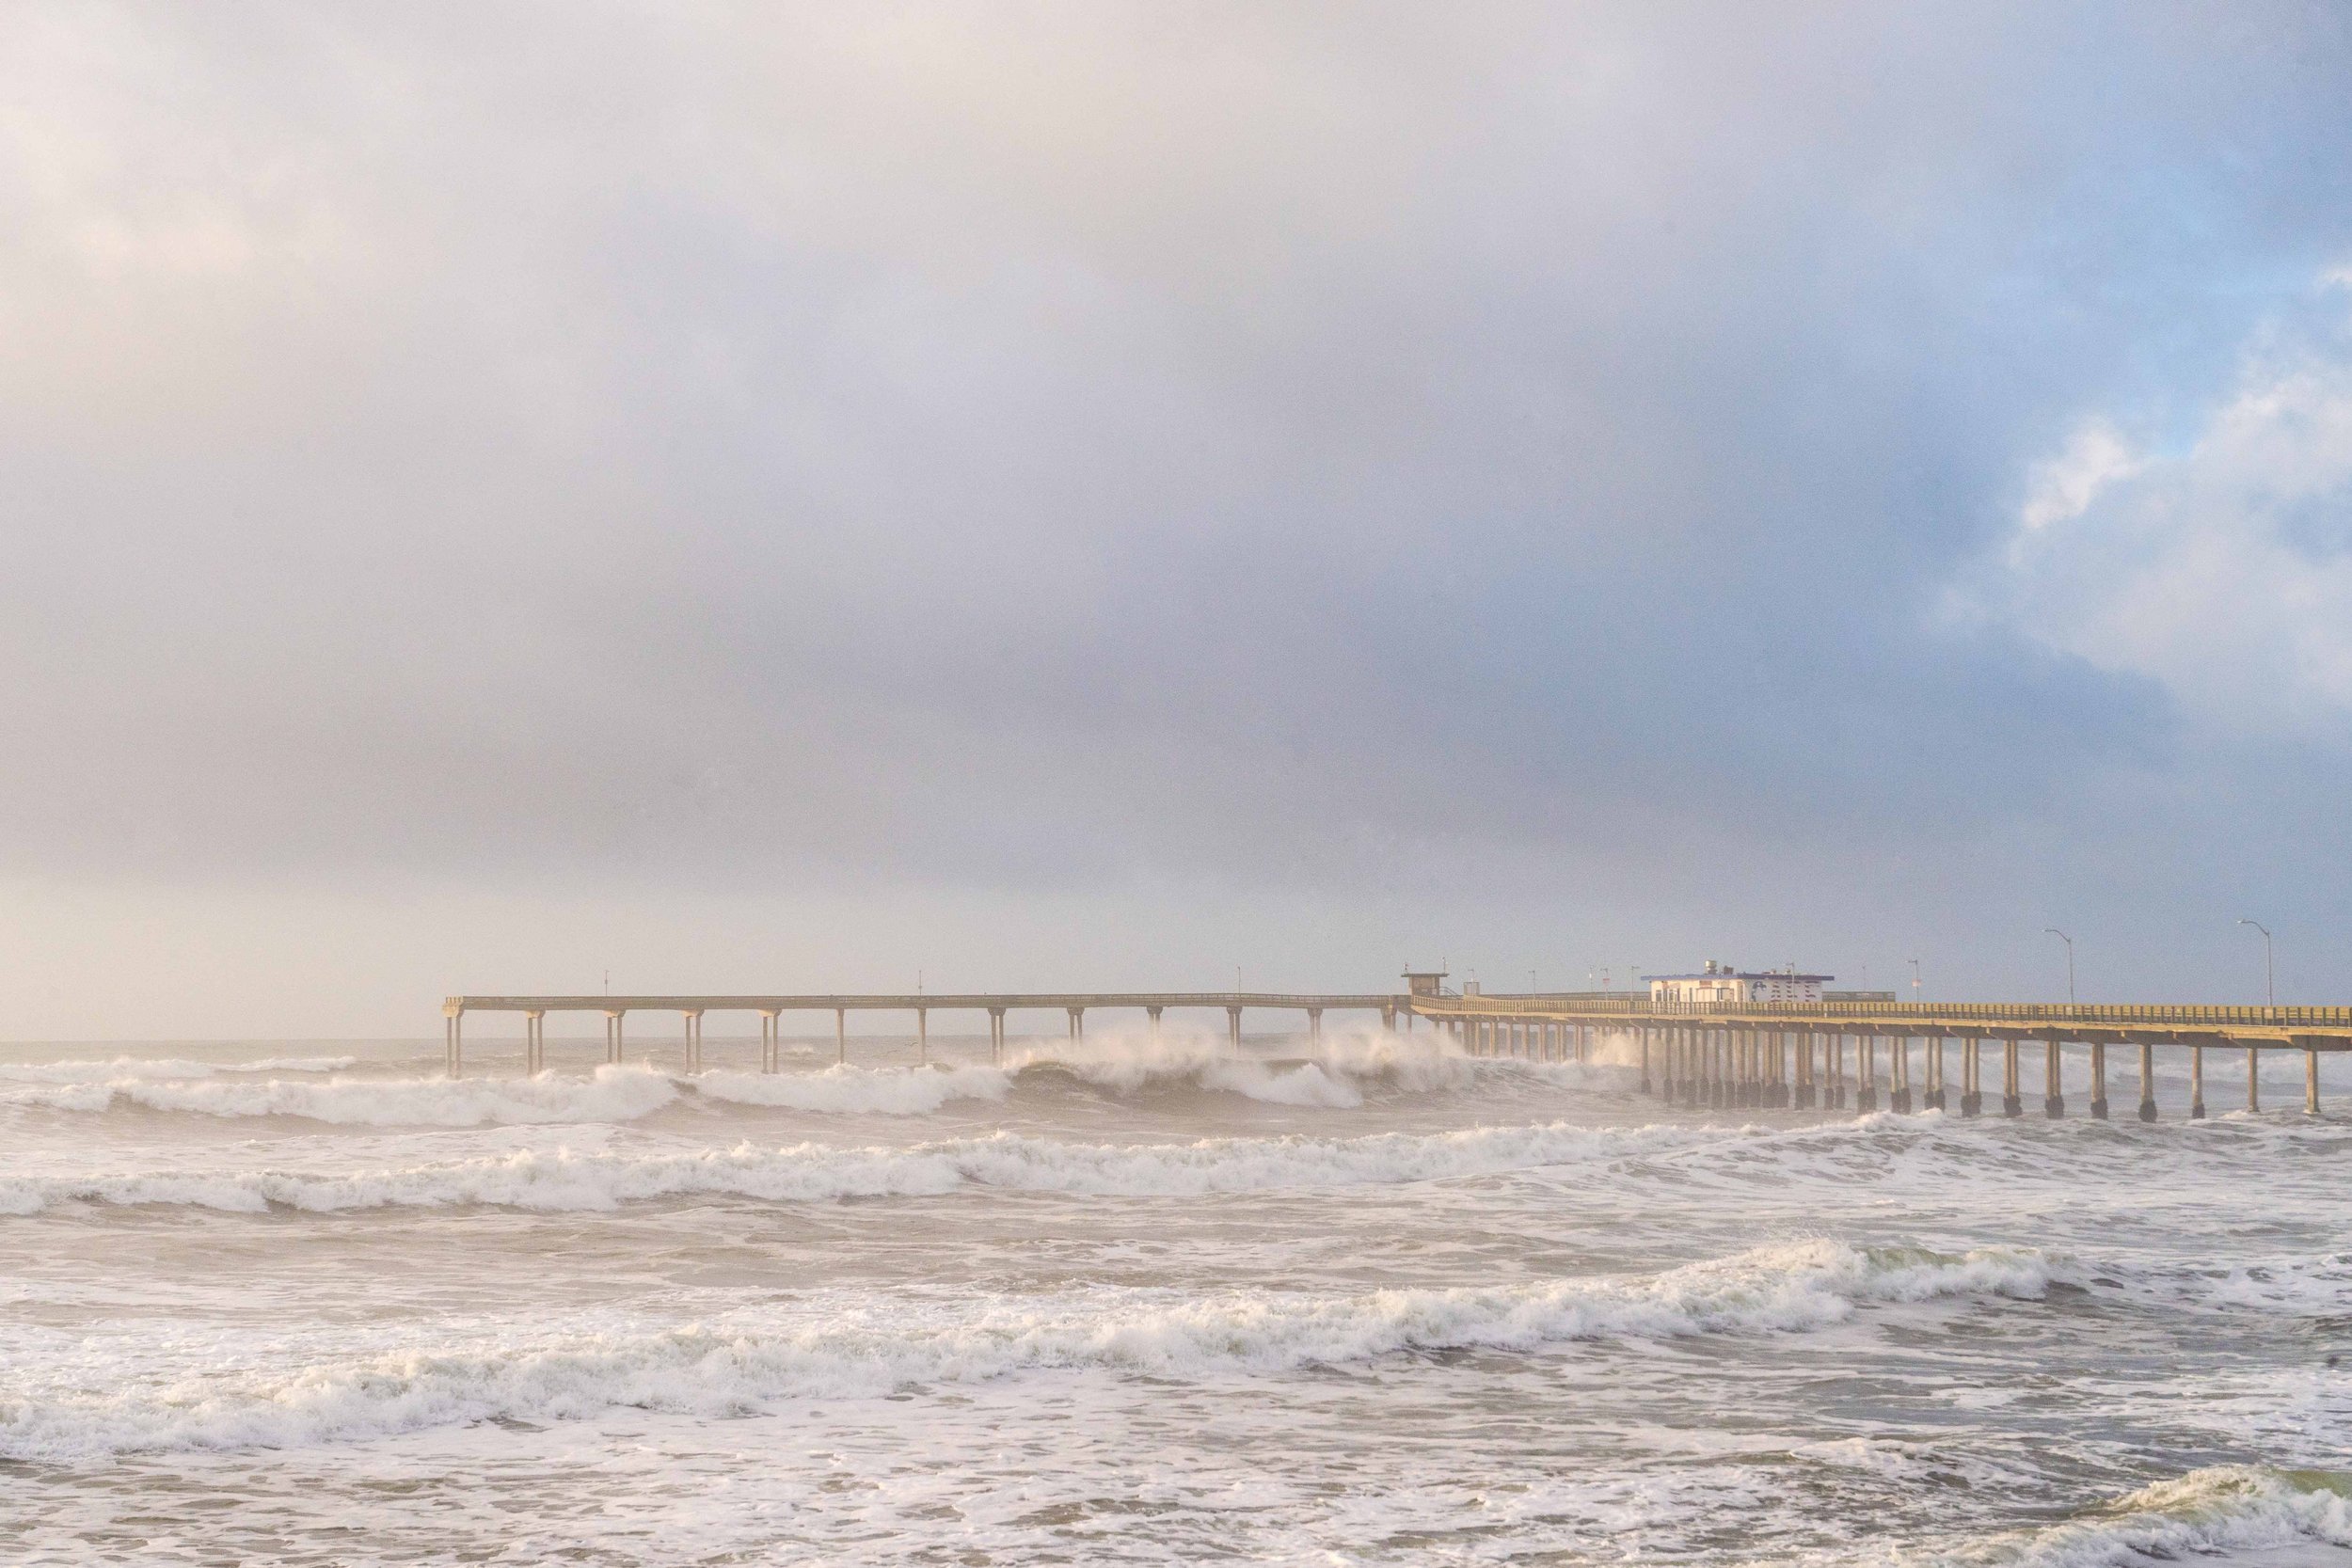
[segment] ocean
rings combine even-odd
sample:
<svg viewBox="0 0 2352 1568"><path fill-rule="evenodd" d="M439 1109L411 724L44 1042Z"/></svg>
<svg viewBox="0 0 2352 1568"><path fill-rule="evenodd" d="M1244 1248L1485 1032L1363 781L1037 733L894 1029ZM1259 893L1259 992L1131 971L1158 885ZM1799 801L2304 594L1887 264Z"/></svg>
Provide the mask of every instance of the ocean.
<svg viewBox="0 0 2352 1568"><path fill-rule="evenodd" d="M1426 1034L1249 1038L1242 1052L1170 1028L1014 1042L999 1067L979 1038L879 1038L786 1042L785 1072L759 1074L755 1040L709 1038L699 1075L640 1020L620 1067L593 1040L552 1039L550 1072L521 1078L521 1041L470 1037L468 1079L439 1077L440 1042L0 1047L0 1560L10 1564L1428 1563L2352 1563L2352 1084L2331 1061L2325 1116L2300 1112L2300 1057L2278 1061L2262 1114L2228 1113L2229 1075L2211 1071L2212 1120L2187 1122L2182 1064L2166 1062L2160 1123L1677 1109L1639 1094L1628 1067L1468 1059Z"/></svg>

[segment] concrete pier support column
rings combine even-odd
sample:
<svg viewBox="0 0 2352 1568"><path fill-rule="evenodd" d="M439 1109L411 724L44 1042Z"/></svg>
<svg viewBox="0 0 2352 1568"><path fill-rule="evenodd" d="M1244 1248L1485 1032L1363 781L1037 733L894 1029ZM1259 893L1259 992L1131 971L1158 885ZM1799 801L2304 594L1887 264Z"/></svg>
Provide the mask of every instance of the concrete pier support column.
<svg viewBox="0 0 2352 1568"><path fill-rule="evenodd" d="M1001 1064L1006 1041L1005 1008L989 1008L990 1029L991 1059L993 1064Z"/></svg>
<svg viewBox="0 0 2352 1568"><path fill-rule="evenodd" d="M1651 1055L1653 1031L1647 1027L1643 1027L1638 1031L1640 1038L1640 1092L1650 1095L1653 1091Z"/></svg>
<svg viewBox="0 0 2352 1568"><path fill-rule="evenodd" d="M2203 1095L2202 1045L2192 1045L2190 1049L2190 1080L2191 1102L2188 1115L2190 1119L2202 1119L2207 1116Z"/></svg>
<svg viewBox="0 0 2352 1568"><path fill-rule="evenodd" d="M1083 1008L1073 1006L1066 1008L1068 1019L1068 1037L1074 1042L1083 1040Z"/></svg>
<svg viewBox="0 0 2352 1568"><path fill-rule="evenodd" d="M1229 1016L1229 1045L1235 1055L1240 1053L1242 1041L1242 1023L1243 1008L1239 1006L1232 1006L1227 1008Z"/></svg>
<svg viewBox="0 0 2352 1568"><path fill-rule="evenodd" d="M1823 1104L1828 1108L1842 1108L1845 1101L1845 1037L1842 1032L1833 1031L1827 1037L1827 1057L1830 1069L1830 1080Z"/></svg>
<svg viewBox="0 0 2352 1568"><path fill-rule="evenodd" d="M2247 1048L2247 1110L2250 1113L2260 1111L2260 1091L2258 1072L2259 1061L2259 1046L2249 1044Z"/></svg>
<svg viewBox="0 0 2352 1568"><path fill-rule="evenodd" d="M620 1010L610 1010L606 1013L607 1028L607 1063L617 1064L623 1060L624 1048L623 1036L623 1025L624 1012Z"/></svg>
<svg viewBox="0 0 2352 1568"><path fill-rule="evenodd" d="M694 1074L701 1070L701 1054L700 1025L702 1015L699 1010L688 1009L682 1012L683 1044L686 1073Z"/></svg>
<svg viewBox="0 0 2352 1568"><path fill-rule="evenodd" d="M1150 1040L1155 1047L1160 1043L1162 1037L1162 1023L1163 1006L1147 1006Z"/></svg>
<svg viewBox="0 0 2352 1568"><path fill-rule="evenodd" d="M846 1009L836 1007L836 1059L839 1064L846 1064Z"/></svg>
<svg viewBox="0 0 2352 1568"><path fill-rule="evenodd" d="M1909 1114L1912 1109L1913 1098L1911 1088L1911 1037L1906 1034L1891 1037L1889 1043L1890 1086L1889 1108L1899 1114Z"/></svg>
<svg viewBox="0 0 2352 1568"><path fill-rule="evenodd" d="M2138 1076L2139 1091L2138 1118L2144 1122L2154 1122L2157 1118L2157 1108L2153 1086L2153 1044L2144 1039L2138 1043Z"/></svg>
<svg viewBox="0 0 2352 1568"><path fill-rule="evenodd" d="M1945 1067L1946 1037L1940 1032L1927 1039L1927 1084L1924 1099L1924 1108L1941 1111L1946 1109Z"/></svg>
<svg viewBox="0 0 2352 1568"><path fill-rule="evenodd" d="M2108 1100L2106 1086L2105 1043L2093 1040L2090 1045L2092 1084L2090 1113L2093 1119L2104 1120L2108 1118Z"/></svg>
<svg viewBox="0 0 2352 1568"><path fill-rule="evenodd" d="M761 1069L763 1073L774 1073L779 1069L780 1043L780 1014L772 1009L764 1009L760 1011L761 1043Z"/></svg>
<svg viewBox="0 0 2352 1568"><path fill-rule="evenodd" d="M2015 1037L2003 1040L2004 1094L2003 1116L2012 1118L2022 1117L2023 1113L2019 1068L2019 1054L2020 1043Z"/></svg>
<svg viewBox="0 0 2352 1568"><path fill-rule="evenodd" d="M1796 1067L1795 1103L1799 1108L1813 1108L1816 1099L1815 1062L1815 1033L1809 1027L1798 1033L1796 1039Z"/></svg>
<svg viewBox="0 0 2352 1568"><path fill-rule="evenodd" d="M1858 1037L1858 1079L1855 1097L1856 1114L1868 1114L1876 1111L1878 1101L1877 1071L1877 1035L1866 1031Z"/></svg>
<svg viewBox="0 0 2352 1568"><path fill-rule="evenodd" d="M2313 1048L2306 1045L2305 1110L2308 1115L2316 1116L2320 1114L2318 1073L2318 1052Z"/></svg>
<svg viewBox="0 0 2352 1568"><path fill-rule="evenodd" d="M1397 1016L1396 1009L1392 1006L1382 1006L1380 1014L1383 1032L1391 1033L1396 1031ZM1408 1012L1407 1016L1408 1025L1410 1016Z"/></svg>
<svg viewBox="0 0 2352 1568"><path fill-rule="evenodd" d="M1963 1086L1961 1112L1963 1117L1974 1117L1981 1115L1981 1036L1967 1036L1963 1037Z"/></svg>
<svg viewBox="0 0 2352 1568"><path fill-rule="evenodd" d="M2045 1053L2045 1117L2049 1119L2061 1119L2064 1115L2060 1046L2056 1036L2044 1039Z"/></svg>
<svg viewBox="0 0 2352 1568"><path fill-rule="evenodd" d="M1307 1012L1310 1040L1311 1044L1320 1045L1322 1038L1322 1010L1318 1008L1309 1008Z"/></svg>
<svg viewBox="0 0 2352 1568"><path fill-rule="evenodd" d="M525 1076L534 1076L544 1069L543 1022L545 1013L532 1009L524 1014L526 1028L525 1050Z"/></svg>
<svg viewBox="0 0 2352 1568"><path fill-rule="evenodd" d="M928 1009L918 1007L915 1011L917 1025L918 1064L928 1065Z"/></svg>

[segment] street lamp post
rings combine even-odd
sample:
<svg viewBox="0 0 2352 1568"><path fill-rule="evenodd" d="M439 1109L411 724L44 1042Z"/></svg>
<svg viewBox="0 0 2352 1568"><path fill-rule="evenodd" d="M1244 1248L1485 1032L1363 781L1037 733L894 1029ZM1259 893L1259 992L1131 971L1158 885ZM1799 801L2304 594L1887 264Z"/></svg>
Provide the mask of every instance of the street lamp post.
<svg viewBox="0 0 2352 1568"><path fill-rule="evenodd" d="M2074 1006L2076 1002L2074 954L2074 943L2071 936L2054 927L2044 927L2045 934L2057 935L2066 945L2069 992L2069 1005Z"/></svg>
<svg viewBox="0 0 2352 1568"><path fill-rule="evenodd" d="M1912 986L1915 1005L1920 1001L1922 983L1920 973L1920 959L1913 957L1908 961L1914 972Z"/></svg>
<svg viewBox="0 0 2352 1568"><path fill-rule="evenodd" d="M2260 922L2241 917L2236 923L2241 926L2250 926L2260 933L2265 941L2266 1005L2275 1007L2276 1004L2272 932Z"/></svg>

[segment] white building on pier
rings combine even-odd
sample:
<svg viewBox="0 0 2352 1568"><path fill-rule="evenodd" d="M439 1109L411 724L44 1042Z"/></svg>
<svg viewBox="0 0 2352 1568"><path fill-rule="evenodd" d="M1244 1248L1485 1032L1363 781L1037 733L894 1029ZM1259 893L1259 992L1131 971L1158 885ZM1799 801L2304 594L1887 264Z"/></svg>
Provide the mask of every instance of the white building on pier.
<svg viewBox="0 0 2352 1568"><path fill-rule="evenodd" d="M1652 1002L1683 1006L1730 1006L1745 1003L1818 1003L1824 1000L1824 987L1835 975L1798 974L1792 966L1785 971L1740 972L1709 959L1701 973L1645 976Z"/></svg>

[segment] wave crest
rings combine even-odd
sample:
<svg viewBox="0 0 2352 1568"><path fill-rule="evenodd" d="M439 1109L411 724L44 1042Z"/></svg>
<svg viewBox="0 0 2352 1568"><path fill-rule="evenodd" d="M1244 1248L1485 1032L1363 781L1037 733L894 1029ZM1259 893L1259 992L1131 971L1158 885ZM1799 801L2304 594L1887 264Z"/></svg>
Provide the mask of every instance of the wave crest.
<svg viewBox="0 0 2352 1568"><path fill-rule="evenodd" d="M253 1212L276 1206L313 1212L479 1205L542 1210L608 1210L630 1202L706 1195L807 1202L868 1197L937 1196L967 1187L1103 1196L1181 1197L1220 1193L1396 1183L1478 1176L1576 1161L1652 1154L1754 1132L1721 1129L1585 1129L1556 1123L1428 1134L1389 1133L1352 1139L1221 1138L1177 1144L1082 1144L1006 1132L898 1148L816 1144L648 1152L532 1150L363 1173L333 1175L265 1170L213 1174L137 1173L0 1179L0 1212L29 1214L64 1202L180 1205Z"/></svg>
<svg viewBox="0 0 2352 1568"><path fill-rule="evenodd" d="M1523 1352L1564 1341L1808 1331L1844 1322L1865 1306L1941 1296L2040 1295L2051 1279L2050 1265L2036 1252L1890 1253L1817 1241L1756 1249L1649 1275L1317 1295L1249 1290L1187 1299L1161 1292L1100 1291L1052 1305L996 1303L976 1309L929 1300L801 1307L796 1320L688 1325L659 1333L470 1343L286 1372L260 1365L157 1390L0 1401L0 1458L56 1462L124 1451L307 1446L496 1418L574 1418L622 1406L720 1414L754 1413L783 1398L870 1396L933 1383L981 1381L1026 1371L1097 1370L1178 1378L1274 1372L1407 1353L1479 1349Z"/></svg>

